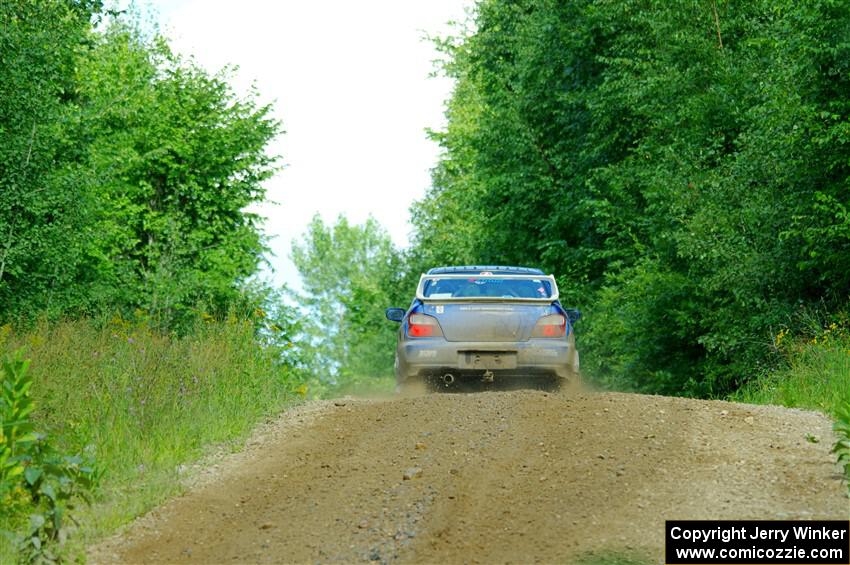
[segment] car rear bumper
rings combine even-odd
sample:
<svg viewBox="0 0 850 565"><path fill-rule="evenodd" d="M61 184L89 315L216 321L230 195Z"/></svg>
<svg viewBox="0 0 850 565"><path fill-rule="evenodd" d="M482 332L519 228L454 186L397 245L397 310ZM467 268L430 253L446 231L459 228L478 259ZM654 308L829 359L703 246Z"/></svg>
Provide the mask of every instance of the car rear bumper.
<svg viewBox="0 0 850 565"><path fill-rule="evenodd" d="M531 339L526 342L451 342L435 339L404 341L399 347L396 372L399 383L411 378L436 376L452 371L465 373L491 371L497 374L508 374L516 376L546 374L564 378L573 376L573 362L574 354L571 343L562 340L542 339Z"/></svg>

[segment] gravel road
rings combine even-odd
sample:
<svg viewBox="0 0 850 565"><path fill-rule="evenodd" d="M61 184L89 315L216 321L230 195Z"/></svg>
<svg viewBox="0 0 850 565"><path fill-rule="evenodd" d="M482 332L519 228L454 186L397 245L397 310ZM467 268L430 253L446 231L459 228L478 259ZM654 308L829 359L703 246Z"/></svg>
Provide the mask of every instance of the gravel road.
<svg viewBox="0 0 850 565"><path fill-rule="evenodd" d="M829 451L833 438L829 420L820 414L784 408L628 394L517 392L432 395L415 398L323 401L300 406L260 429L243 452L224 457L195 476L188 492L142 518L89 552L94 563L331 563L360 561L438 563L547 563L662 562L664 519L847 519L850 512L845 486Z"/></svg>

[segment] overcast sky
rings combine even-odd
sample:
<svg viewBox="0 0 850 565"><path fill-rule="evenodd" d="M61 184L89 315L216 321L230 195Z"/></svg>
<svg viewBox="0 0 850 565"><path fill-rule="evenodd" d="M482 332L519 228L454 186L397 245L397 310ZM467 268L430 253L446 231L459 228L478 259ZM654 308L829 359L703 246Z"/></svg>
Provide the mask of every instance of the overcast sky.
<svg viewBox="0 0 850 565"><path fill-rule="evenodd" d="M426 138L425 127L442 128L444 103L452 87L447 78L428 78L439 55L423 34L444 35L452 30L447 21L463 21L471 0L344 0L324 1L298 0L141 0L139 7L151 6L162 30L178 53L194 56L197 62L213 72L229 64L240 66L234 84L241 93L254 81L264 101L275 101L276 113L287 131L270 149L281 156L285 168L267 183L269 199L280 204L262 206L261 213L268 217L266 232L272 237L274 280L297 286L298 275L289 259L290 241L300 235L315 212L331 222L341 213L359 224L371 213L388 231L397 245L406 246L410 230L408 208L414 200L422 197L430 183L429 170L436 162L439 148Z"/></svg>

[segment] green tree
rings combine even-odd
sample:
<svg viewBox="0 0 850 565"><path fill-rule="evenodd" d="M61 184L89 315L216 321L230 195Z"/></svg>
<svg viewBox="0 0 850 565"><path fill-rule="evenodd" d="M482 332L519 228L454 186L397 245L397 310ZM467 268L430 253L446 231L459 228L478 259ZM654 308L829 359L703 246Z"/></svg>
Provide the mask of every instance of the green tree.
<svg viewBox="0 0 850 565"><path fill-rule="evenodd" d="M227 82L227 74L213 75L173 54L161 38L146 40L140 32L120 22L107 29L79 70L81 97L85 103L84 126L89 139L86 161L99 180L99 198L104 206L97 228L102 237L99 247L100 290L109 303L130 304L161 313L167 322L199 303L223 313L238 294L239 284L256 271L265 248L260 229L260 218L245 208L264 199L263 182L273 174L275 159L266 153L267 144L280 132L280 124L270 116L271 108L256 103L256 93L242 100L236 96Z"/></svg>
<svg viewBox="0 0 850 565"><path fill-rule="evenodd" d="M259 218L248 207L264 199L263 182L275 172L275 158L267 153L268 143L282 131L269 106L258 103L256 91L239 98L228 84L228 71L213 75L171 52L163 37L142 33L131 16L114 16L106 30L94 30L100 3L68 0L29 1L11 0L0 3L0 53L4 61L0 69L0 198L0 319L33 318L45 310L52 314L83 314L101 310L144 310L154 313L163 327L183 327L198 306L222 316L242 296L245 281L256 272L265 249Z"/></svg>
<svg viewBox="0 0 850 565"><path fill-rule="evenodd" d="M8 319L32 311L79 303L84 292L80 285L81 273L76 267L85 255L93 235L89 230L94 212L92 197L93 179L80 164L82 147L78 144L79 100L74 72L76 61L89 50L91 22L99 7L99 2L80 0L3 0L0 4L0 317Z"/></svg>
<svg viewBox="0 0 850 565"><path fill-rule="evenodd" d="M326 225L317 214L313 219L300 242L293 242L292 257L303 281L304 292L299 301L309 320L304 347L314 347L314 372L328 381L340 383L353 377L378 377L392 374L396 326L385 319L384 311L386 307L403 305L412 296L412 289L406 289L402 283L404 279L402 256L395 248L389 236L374 219L370 218L362 225L352 225L342 216L332 225Z"/></svg>
<svg viewBox="0 0 850 565"><path fill-rule="evenodd" d="M843 307L850 289L848 210L850 87L850 4L825 0L807 3L719 1L481 0L468 34L440 42L448 57L444 70L458 82L447 107L448 129L435 135L445 153L434 173L434 188L414 208L415 256L539 265L558 274L564 298L588 311L583 324L584 366L605 382L644 390L705 395L723 394L743 383L768 356L771 330L793 323L799 308Z"/></svg>

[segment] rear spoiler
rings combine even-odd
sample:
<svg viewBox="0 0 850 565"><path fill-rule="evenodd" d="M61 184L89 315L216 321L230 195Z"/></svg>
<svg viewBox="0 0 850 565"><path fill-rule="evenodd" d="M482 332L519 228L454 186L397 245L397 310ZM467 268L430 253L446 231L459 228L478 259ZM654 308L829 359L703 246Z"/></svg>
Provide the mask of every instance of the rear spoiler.
<svg viewBox="0 0 850 565"><path fill-rule="evenodd" d="M416 292L416 298L423 302L511 302L550 303L559 299L559 292L557 284L553 275L543 275L525 274L521 275L507 274L490 274L486 273L468 274L422 274ZM551 284L552 292L551 296L543 298L499 297L486 297L482 296L472 297L444 297L436 298L424 296L424 286L427 281L434 281L442 279L468 279L470 278L504 279L513 280L519 279L530 280L545 280Z"/></svg>

